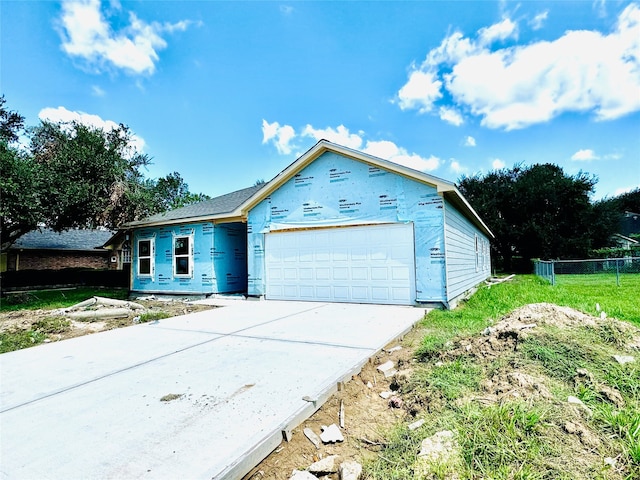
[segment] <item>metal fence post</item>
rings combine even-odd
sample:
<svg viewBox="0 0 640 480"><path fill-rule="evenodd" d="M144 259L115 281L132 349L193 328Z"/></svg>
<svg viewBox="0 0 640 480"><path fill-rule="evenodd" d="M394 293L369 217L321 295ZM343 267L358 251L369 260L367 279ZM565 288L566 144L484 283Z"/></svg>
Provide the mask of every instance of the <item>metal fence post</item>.
<svg viewBox="0 0 640 480"><path fill-rule="evenodd" d="M618 287L620 286L619 271L619 259L616 259L616 283Z"/></svg>
<svg viewBox="0 0 640 480"><path fill-rule="evenodd" d="M552 286L555 286L555 264L553 260L551 262L551 280Z"/></svg>

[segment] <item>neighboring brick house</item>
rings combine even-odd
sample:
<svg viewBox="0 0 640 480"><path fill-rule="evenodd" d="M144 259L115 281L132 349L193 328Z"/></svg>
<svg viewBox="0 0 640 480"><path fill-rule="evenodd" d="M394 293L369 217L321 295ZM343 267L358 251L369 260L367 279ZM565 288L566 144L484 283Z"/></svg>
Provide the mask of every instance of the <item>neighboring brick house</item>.
<svg viewBox="0 0 640 480"><path fill-rule="evenodd" d="M91 229L76 229L65 231L59 233L47 228L41 228L30 232L19 238L17 242L10 247L2 264L7 271L30 270L56 270L68 268L82 268L103 269L112 268L110 264L114 263L117 267L117 262L112 262L111 252L102 246L112 237L113 233L109 230Z"/></svg>

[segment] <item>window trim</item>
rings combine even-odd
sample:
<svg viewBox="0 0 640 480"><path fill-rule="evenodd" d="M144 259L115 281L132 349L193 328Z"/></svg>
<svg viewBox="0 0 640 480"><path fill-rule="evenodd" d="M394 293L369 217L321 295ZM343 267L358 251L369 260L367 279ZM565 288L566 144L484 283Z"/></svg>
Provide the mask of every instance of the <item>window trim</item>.
<svg viewBox="0 0 640 480"><path fill-rule="evenodd" d="M174 278L192 278L194 271L194 237L193 232L189 234L174 234L172 241L172 273ZM187 248L187 254L176 254L176 240L186 238L188 243ZM177 260L181 258L187 258L188 262L188 269L187 273L177 273Z"/></svg>
<svg viewBox="0 0 640 480"><path fill-rule="evenodd" d="M474 235L475 239L475 268L476 272L479 272L480 260L480 255L479 246L480 248L479 242L479 238L477 234Z"/></svg>
<svg viewBox="0 0 640 480"><path fill-rule="evenodd" d="M155 271L155 237L143 237L137 239L136 244L136 273L139 278L153 278ZM149 273L141 273L141 261L144 259L149 259ZM143 242L149 242L149 255L142 256L141 251L140 244Z"/></svg>

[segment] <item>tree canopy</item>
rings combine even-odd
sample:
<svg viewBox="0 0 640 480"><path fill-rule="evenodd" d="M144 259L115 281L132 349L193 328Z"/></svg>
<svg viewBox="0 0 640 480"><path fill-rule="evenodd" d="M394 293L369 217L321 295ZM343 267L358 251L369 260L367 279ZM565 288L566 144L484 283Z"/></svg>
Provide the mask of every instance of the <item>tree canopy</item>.
<svg viewBox="0 0 640 480"><path fill-rule="evenodd" d="M63 123L40 122L37 126L25 129L23 117L16 112L6 110L4 95L0 100L0 188L2 195L0 210L0 233L3 251L10 247L19 237L43 224L57 231L74 228L116 227L126 222L207 199L207 195L191 193L178 171L156 180L145 178L141 170L150 164L150 158L132 148L132 132L123 124L109 131L75 122ZM28 147L19 146L18 141L23 134L31 140Z"/></svg>
<svg viewBox="0 0 640 480"><path fill-rule="evenodd" d="M587 258L591 250L605 246L611 234L615 233L616 225L615 208L610 205L597 206L589 200L598 179L582 172L574 176L566 175L560 166L550 164L538 164L528 167L517 165L512 168L492 171L487 174L462 177L459 182L459 189L496 236L493 246L498 266L506 270L513 269L512 261L516 256L528 260L534 258Z"/></svg>

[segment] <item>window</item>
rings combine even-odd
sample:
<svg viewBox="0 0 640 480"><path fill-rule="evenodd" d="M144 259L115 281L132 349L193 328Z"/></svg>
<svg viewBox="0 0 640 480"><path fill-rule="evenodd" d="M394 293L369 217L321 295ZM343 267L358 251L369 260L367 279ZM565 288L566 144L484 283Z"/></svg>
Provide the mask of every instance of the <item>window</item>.
<svg viewBox="0 0 640 480"><path fill-rule="evenodd" d="M154 263L153 259L154 251L154 243L153 239L142 239L138 241L138 276L153 276Z"/></svg>
<svg viewBox="0 0 640 480"><path fill-rule="evenodd" d="M131 263L131 250L129 245L125 244L122 248L122 263Z"/></svg>
<svg viewBox="0 0 640 480"><path fill-rule="evenodd" d="M174 238L174 247L173 251L174 263L174 276L191 276L192 272L192 261L191 254L192 236L180 236Z"/></svg>
<svg viewBox="0 0 640 480"><path fill-rule="evenodd" d="M479 270L480 260L480 250L479 239L476 233L475 238L475 264L476 272L480 271Z"/></svg>

